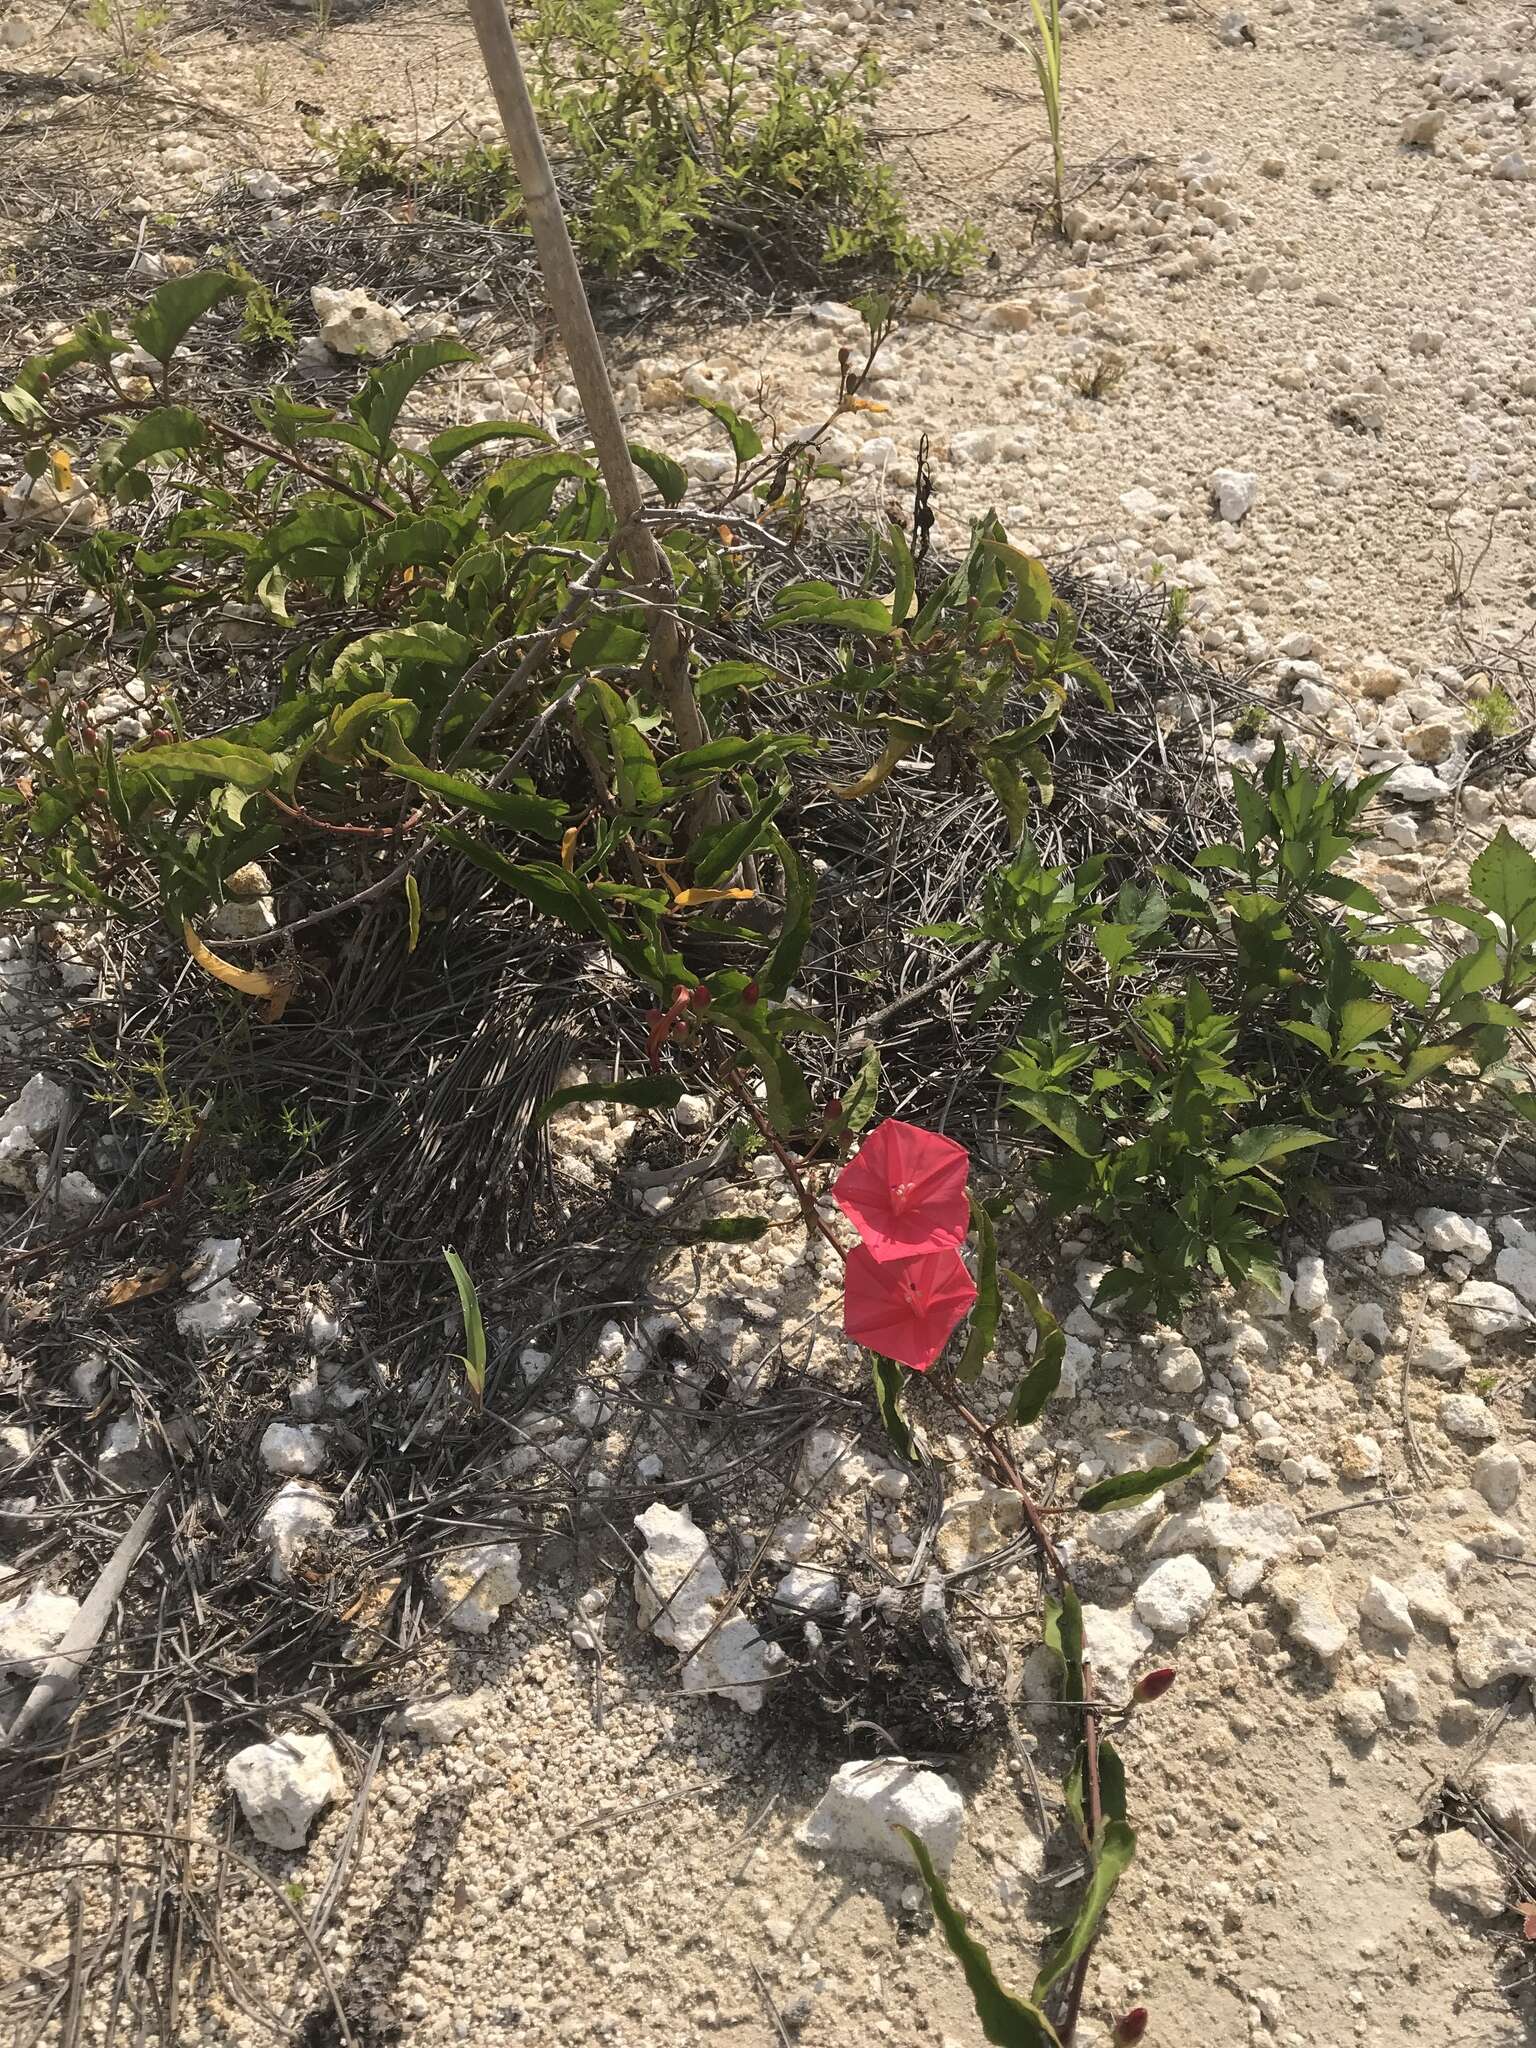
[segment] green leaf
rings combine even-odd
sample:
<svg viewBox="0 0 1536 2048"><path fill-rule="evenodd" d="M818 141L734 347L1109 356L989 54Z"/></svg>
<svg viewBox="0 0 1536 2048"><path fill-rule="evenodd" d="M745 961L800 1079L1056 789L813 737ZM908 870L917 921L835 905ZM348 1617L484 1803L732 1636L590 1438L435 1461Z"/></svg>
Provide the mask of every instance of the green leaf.
<svg viewBox="0 0 1536 2048"><path fill-rule="evenodd" d="M878 636L890 635L892 623L887 605L879 598L848 598L829 582L810 580L785 586L779 593L765 623L771 628L803 624L822 624Z"/></svg>
<svg viewBox="0 0 1536 2048"><path fill-rule="evenodd" d="M673 756L665 763L669 779L676 780L718 775L730 769L751 766L767 757L775 760L816 747L819 743L809 735L770 732L748 737L721 737Z"/></svg>
<svg viewBox="0 0 1536 2048"><path fill-rule="evenodd" d="M1311 886L1316 893L1368 915L1380 914L1383 907L1379 899L1361 884L1339 875L1326 874L1314 879Z"/></svg>
<svg viewBox="0 0 1536 2048"><path fill-rule="evenodd" d="M701 833L695 849L693 880L697 887L714 887L726 882L747 856L765 842L769 825L790 792L787 782L780 782L767 796L755 804L746 817Z"/></svg>
<svg viewBox="0 0 1536 2048"><path fill-rule="evenodd" d="M1031 1284L1009 1269L1006 1277L1024 1302L1035 1328L1037 1340L1030 1367L1016 1387L1005 1418L1010 1425L1029 1426L1036 1421L1059 1386L1066 1350L1065 1336L1056 1319Z"/></svg>
<svg viewBox="0 0 1536 2048"><path fill-rule="evenodd" d="M397 420L413 387L438 368L473 360L473 352L456 340L441 338L411 347L385 367L371 372L350 404L349 411L372 438L374 453L383 454L391 445Z"/></svg>
<svg viewBox="0 0 1536 2048"><path fill-rule="evenodd" d="M421 925L422 904L419 886L413 873L408 871L405 877L405 887L408 911L408 952L414 952L419 941Z"/></svg>
<svg viewBox="0 0 1536 2048"><path fill-rule="evenodd" d="M1099 1512L1112 1507L1135 1504L1190 1477L1203 1466L1216 1447L1218 1439L1213 1438L1200 1446L1185 1458L1171 1465L1127 1472L1103 1479L1087 1489L1076 1504L1085 1512Z"/></svg>
<svg viewBox="0 0 1536 2048"><path fill-rule="evenodd" d="M466 777L431 768L414 757L402 744L387 753L371 748L375 758L392 774L489 818L511 830L553 840L560 837L567 808L562 800L513 791L494 790L471 781Z"/></svg>
<svg viewBox="0 0 1536 2048"><path fill-rule="evenodd" d="M1060 2048L1059 2037L1039 2008L1002 1989L986 1950L969 1934L965 1917L955 1908L924 1844L913 1831L900 1827L922 1874L937 1921L953 1954L961 1965L985 2040L998 2048Z"/></svg>
<svg viewBox="0 0 1536 2048"><path fill-rule="evenodd" d="M628 448L633 462L656 486L667 506L674 506L681 503L686 494L688 481L686 472L673 458L637 443L629 443Z"/></svg>
<svg viewBox="0 0 1536 2048"><path fill-rule="evenodd" d="M369 728L380 719L402 713L413 714L416 708L411 700L396 696L386 689L365 693L336 710L332 715L326 740L327 752L347 757L361 743Z"/></svg>
<svg viewBox="0 0 1536 2048"><path fill-rule="evenodd" d="M1104 1128L1100 1121L1065 1092L1009 1091L1008 1103L1047 1128L1081 1158L1094 1158L1102 1153L1104 1141Z"/></svg>
<svg viewBox="0 0 1536 2048"><path fill-rule="evenodd" d="M1502 979L1503 968L1496 941L1490 939L1478 946L1473 952L1461 955L1451 963L1442 976L1438 992L1440 1003L1452 1002L1462 997L1475 994L1498 983Z"/></svg>
<svg viewBox="0 0 1536 2048"><path fill-rule="evenodd" d="M103 457L99 470L99 481L104 488L115 487L124 474L155 455L171 452L183 453L204 446L209 438L201 417L187 407L172 406L159 408L136 420L126 435Z"/></svg>
<svg viewBox="0 0 1536 2048"><path fill-rule="evenodd" d="M454 1250L444 1246L443 1256L451 1271L458 1292L465 1335L465 1352L463 1361L469 1386L477 1404L483 1402L487 1362L487 1351L484 1325L473 1281L463 1261Z"/></svg>
<svg viewBox="0 0 1536 2048"><path fill-rule="evenodd" d="M1330 1141L1330 1134L1289 1125L1257 1126L1241 1133L1233 1143L1225 1158L1218 1163L1216 1171L1224 1179L1247 1173L1254 1167L1291 1153Z"/></svg>
<svg viewBox="0 0 1536 2048"><path fill-rule="evenodd" d="M361 636L344 649L331 670L330 681L340 687L348 687L367 676L377 665L415 661L439 667L453 667L470 660L477 651L474 643L465 635L441 623L421 619L409 627L387 627Z"/></svg>
<svg viewBox="0 0 1536 2048"><path fill-rule="evenodd" d="M921 1462L918 1451L900 1407L902 1368L895 1362L871 1352L871 1368L877 1407L892 1446L901 1459L915 1465Z"/></svg>
<svg viewBox="0 0 1536 2048"><path fill-rule="evenodd" d="M770 671L760 664L746 661L729 660L712 664L701 670L695 680L696 691L701 701L731 690L750 690L770 679Z"/></svg>
<svg viewBox="0 0 1536 2048"><path fill-rule="evenodd" d="M1223 869L1241 872L1246 870L1246 858L1243 849L1230 842L1219 842L1205 847L1196 855L1194 865L1199 869Z"/></svg>
<svg viewBox="0 0 1536 2048"><path fill-rule="evenodd" d="M814 905L814 876L776 826L770 826L762 843L779 863L785 890L785 906L780 933L760 978L762 991L773 1000L782 1000L791 986L811 934Z"/></svg>
<svg viewBox="0 0 1536 2048"><path fill-rule="evenodd" d="M258 791L275 782L279 768L270 753L223 739L209 738L135 750L120 756L118 766L122 776L140 775L163 785L197 781L230 782L241 790Z"/></svg>
<svg viewBox="0 0 1536 2048"><path fill-rule="evenodd" d="M1105 1826L1090 1880L1071 1928L1052 1950L1034 1983L1033 1998L1042 2000L1055 1982L1086 1953L1092 1944L1105 1911L1122 1875L1134 1857L1137 1839L1134 1831L1122 1820L1108 1820Z"/></svg>
<svg viewBox="0 0 1536 2048"><path fill-rule="evenodd" d="M720 1028L736 1038L750 1052L764 1083L766 1109L775 1129L783 1135L807 1127L812 1120L812 1104L805 1078L798 1061L783 1045L776 1031L746 1013L728 1011L721 1005L717 1020Z"/></svg>
<svg viewBox="0 0 1536 2048"><path fill-rule="evenodd" d="M493 440L528 439L551 445L552 437L542 428L527 422L506 420L488 420L455 427L440 433L427 443L426 453L438 466L444 466L469 449Z"/></svg>
<svg viewBox="0 0 1536 2048"><path fill-rule="evenodd" d="M555 1091L541 1103L534 1121L541 1125L559 1111L573 1103L588 1102L608 1102L643 1109L670 1109L675 1107L686 1091L683 1082L669 1076L652 1075L626 1080L598 1081L572 1085Z"/></svg>
<svg viewBox="0 0 1536 2048"><path fill-rule="evenodd" d="M856 1079L843 1096L844 1110L843 1127L851 1135L858 1135L872 1120L877 1105L881 1076L881 1056L878 1044L872 1044L865 1050Z"/></svg>
<svg viewBox="0 0 1536 2048"><path fill-rule="evenodd" d="M731 1216L709 1219L688 1228L686 1243L745 1243L758 1241L769 1232L771 1225L767 1219L744 1216Z"/></svg>
<svg viewBox="0 0 1536 2048"><path fill-rule="evenodd" d="M749 423L742 420L733 408L723 402L696 396L695 401L725 426L739 468L763 453L763 444L757 430Z"/></svg>
<svg viewBox="0 0 1536 2048"><path fill-rule="evenodd" d="M1401 1079L1392 1085L1399 1087L1410 1087L1457 1056L1462 1049L1455 1045L1443 1043L1416 1047L1404 1059Z"/></svg>
<svg viewBox="0 0 1536 2048"><path fill-rule="evenodd" d="M130 331L143 350L162 364L168 363L175 350L195 322L218 303L233 296L244 296L248 287L225 272L206 272L172 279L160 286L132 321Z"/></svg>
<svg viewBox="0 0 1536 2048"><path fill-rule="evenodd" d="M994 1346L1001 1305L995 1228L986 1207L973 1196L969 1196L972 1226L977 1236L978 1252L977 1297L971 1312L970 1329L962 1356L956 1368L956 1377L963 1383L973 1383L980 1375Z"/></svg>
<svg viewBox="0 0 1536 2048"><path fill-rule="evenodd" d="M1354 998L1344 1004L1339 1016L1336 1045L1339 1055L1347 1054L1390 1024L1392 1013L1389 1005L1366 998Z"/></svg>
<svg viewBox="0 0 1536 2048"><path fill-rule="evenodd" d="M1315 1048L1325 1055L1331 1055L1334 1043L1327 1031L1320 1026L1305 1020L1281 1020L1280 1028Z"/></svg>
<svg viewBox="0 0 1536 2048"><path fill-rule="evenodd" d="M1389 995L1405 1001L1421 1011L1427 1007L1431 994L1430 985L1400 963L1392 961L1365 961L1361 964L1371 981Z"/></svg>
<svg viewBox="0 0 1536 2048"><path fill-rule="evenodd" d="M1507 927L1514 928L1522 915L1536 905L1536 858L1514 838L1506 825L1501 824L1495 837L1471 865L1468 877L1472 891L1487 910L1502 920Z"/></svg>

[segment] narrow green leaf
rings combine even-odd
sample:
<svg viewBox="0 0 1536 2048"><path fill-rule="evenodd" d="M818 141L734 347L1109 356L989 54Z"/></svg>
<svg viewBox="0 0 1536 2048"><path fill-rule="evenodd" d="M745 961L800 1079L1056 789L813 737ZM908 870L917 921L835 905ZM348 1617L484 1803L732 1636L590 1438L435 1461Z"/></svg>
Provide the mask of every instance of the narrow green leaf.
<svg viewBox="0 0 1536 2048"><path fill-rule="evenodd" d="M663 1075L649 1075L626 1080L598 1081L572 1085L555 1091L542 1102L534 1122L541 1125L559 1111L573 1103L588 1102L610 1102L635 1108L668 1109L675 1107L686 1091L682 1081Z"/></svg>
<svg viewBox="0 0 1536 2048"><path fill-rule="evenodd" d="M972 1227L976 1233L978 1250L977 1297L971 1311L970 1329L962 1356L956 1368L956 1377L963 1383L973 1383L980 1375L994 1346L1001 1305L995 1228L985 1206L972 1195L969 1199Z"/></svg>
<svg viewBox="0 0 1536 2048"><path fill-rule="evenodd" d="M969 1932L965 1918L953 1904L924 1844L914 1832L903 1827L897 1829L905 1837L921 1872L936 1919L953 1954L961 1965L984 2037L995 2048L1061 2048L1058 2035L1038 2007L1002 1989L985 1948Z"/></svg>
<svg viewBox="0 0 1536 2048"><path fill-rule="evenodd" d="M527 422L506 420L487 420L456 427L436 435L427 445L427 454L437 465L444 466L467 450L493 440L530 439L550 446L553 438L542 428Z"/></svg>
<svg viewBox="0 0 1536 2048"><path fill-rule="evenodd" d="M1054 1983L1088 1951L1120 1879L1134 1857L1137 1835L1123 1820L1107 1820L1092 1872L1074 1923L1048 1957L1032 1988L1035 2000L1043 1999Z"/></svg>
<svg viewBox="0 0 1536 2048"><path fill-rule="evenodd" d="M397 420L408 396L418 383L438 368L474 360L472 352L457 340L442 338L411 347L386 366L370 373L348 408L372 438L375 453L383 453L391 446Z"/></svg>
<svg viewBox="0 0 1536 2048"><path fill-rule="evenodd" d="M771 1228L769 1221L762 1218L743 1216L731 1216L710 1219L689 1227L685 1242L728 1243L748 1243L760 1240Z"/></svg>
<svg viewBox="0 0 1536 2048"><path fill-rule="evenodd" d="M1430 985L1402 964L1394 961L1365 961L1361 963L1370 979L1387 994L1409 1003L1421 1011L1427 1007L1431 993Z"/></svg>
<svg viewBox="0 0 1536 2048"><path fill-rule="evenodd" d="M477 1404L483 1403L487 1361L486 1336L477 1294L471 1277L463 1261L453 1249L444 1246L443 1256L451 1271L458 1292L465 1335L465 1352L463 1361L469 1386Z"/></svg>
<svg viewBox="0 0 1536 2048"><path fill-rule="evenodd" d="M372 748L375 759L390 773L489 818L511 830L552 840L560 837L567 806L561 800L509 790L496 790L471 781L466 777L427 767L401 746L387 753Z"/></svg>
<svg viewBox="0 0 1536 2048"><path fill-rule="evenodd" d="M1005 1419L1010 1425L1028 1426L1034 1423L1058 1388L1065 1357L1065 1336L1056 1319L1035 1289L1017 1273L1007 1270L1007 1279L1022 1299L1034 1324L1037 1340L1030 1367L1016 1387Z"/></svg>
<svg viewBox="0 0 1536 2048"><path fill-rule="evenodd" d="M119 757L119 770L124 777L142 776L167 786L186 781L228 782L243 790L257 791L275 782L279 768L270 753L223 739L209 738L134 750Z"/></svg>
<svg viewBox="0 0 1536 2048"><path fill-rule="evenodd" d="M422 904L419 886L413 873L408 871L405 878L405 888L408 911L408 952L414 952L419 942L421 926Z"/></svg>
<svg viewBox="0 0 1536 2048"><path fill-rule="evenodd" d="M1008 1103L1047 1128L1081 1158L1096 1158L1103 1150L1104 1132L1102 1123L1072 1097L1062 1092L1009 1091Z"/></svg>
<svg viewBox="0 0 1536 2048"><path fill-rule="evenodd" d="M1218 1439L1212 1438L1186 1457L1171 1465L1127 1472L1104 1479L1089 1487L1078 1500L1077 1506L1085 1512L1099 1512L1109 1508L1139 1503L1159 1491L1177 1484L1191 1476L1203 1466L1216 1447Z"/></svg>
<svg viewBox="0 0 1536 2048"><path fill-rule="evenodd" d="M763 992L774 1000L783 1000L793 982L811 934L814 908L814 878L809 868L774 825L764 835L763 845L779 863L785 889L785 907L780 933L760 978Z"/></svg>
<svg viewBox="0 0 1536 2048"><path fill-rule="evenodd" d="M1392 1012L1388 1004L1366 998L1355 998L1345 1003L1340 1013L1337 1034L1337 1050L1341 1055L1348 1053L1390 1024Z"/></svg>
<svg viewBox="0 0 1536 2048"><path fill-rule="evenodd" d="M898 1456L908 1463L919 1464L921 1459L907 1423L901 1412L902 1369L898 1363L871 1352L872 1376L877 1408L891 1443Z"/></svg>
<svg viewBox="0 0 1536 2048"><path fill-rule="evenodd" d="M872 1044L865 1050L856 1079L843 1096L844 1109L843 1126L849 1134L856 1135L866 1128L873 1117L878 1101L882 1064L878 1044Z"/></svg>
<svg viewBox="0 0 1536 2048"><path fill-rule="evenodd" d="M1241 1133L1233 1142L1225 1158L1218 1163L1216 1170L1223 1179L1248 1173L1252 1168L1291 1153L1331 1141L1331 1134L1288 1125L1256 1126Z"/></svg>
<svg viewBox="0 0 1536 2048"><path fill-rule="evenodd" d="M833 585L824 581L810 580L785 586L779 593L765 622L771 628L803 624L821 624L878 636L888 635L892 630L891 616L885 602L878 598L847 597Z"/></svg>

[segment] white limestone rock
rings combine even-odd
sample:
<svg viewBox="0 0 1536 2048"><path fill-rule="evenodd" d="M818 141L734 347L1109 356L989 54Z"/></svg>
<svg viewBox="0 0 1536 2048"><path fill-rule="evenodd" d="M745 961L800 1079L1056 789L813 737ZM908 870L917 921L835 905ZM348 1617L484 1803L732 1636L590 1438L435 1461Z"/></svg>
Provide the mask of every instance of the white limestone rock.
<svg viewBox="0 0 1536 2048"><path fill-rule="evenodd" d="M906 1827L922 1842L939 1874L947 1874L959 1844L965 1806L958 1792L941 1776L896 1757L865 1762L853 1761L840 1766L817 1807L797 1831L797 1839L807 1847L827 1853L864 1856L911 1867L915 1862L910 1847L895 1828Z"/></svg>
<svg viewBox="0 0 1536 2048"><path fill-rule="evenodd" d="M1395 1640L1404 1641L1416 1636L1416 1631L1409 1600L1404 1592L1384 1579L1372 1575L1360 1600L1360 1620Z"/></svg>
<svg viewBox="0 0 1536 2048"><path fill-rule="evenodd" d="M1492 1253L1492 1240L1487 1230L1472 1219L1444 1208L1428 1207L1418 1211L1415 1219L1424 1236L1426 1247L1437 1253L1462 1257L1471 1265L1481 1264Z"/></svg>
<svg viewBox="0 0 1536 2048"><path fill-rule="evenodd" d="M329 1736L290 1734L269 1743L255 1743L237 1752L226 1765L226 1780L257 1840L279 1850L303 1849L312 1823L322 1809L345 1792L345 1779Z"/></svg>
<svg viewBox="0 0 1536 2048"><path fill-rule="evenodd" d="M1153 1631L1130 1609L1110 1609L1086 1603L1082 1608L1086 1656L1102 1689L1109 1697L1122 1698L1131 1688L1135 1668L1154 1646Z"/></svg>
<svg viewBox="0 0 1536 2048"><path fill-rule="evenodd" d="M660 1641L682 1652L681 1678L684 1692L717 1694L747 1712L760 1711L772 1669L767 1645L740 1612L720 1621L721 1605L729 1592L706 1538L694 1525L690 1511L656 1503L634 1519L647 1548L635 1568L635 1594L640 1620Z"/></svg>
<svg viewBox="0 0 1536 2048"><path fill-rule="evenodd" d="M1536 1638L1517 1635L1507 1627L1495 1622L1475 1623L1463 1631L1457 1642L1455 1654L1456 1673L1463 1686L1474 1692L1518 1678L1536 1681Z"/></svg>
<svg viewBox="0 0 1536 2048"><path fill-rule="evenodd" d="M292 1566L304 1545L331 1530L335 1524L335 1506L316 1488L296 1479L288 1481L274 1496L257 1525L256 1535L267 1543L270 1553L269 1575L275 1585L288 1583Z"/></svg>
<svg viewBox="0 0 1536 2048"><path fill-rule="evenodd" d="M442 1556L430 1581L434 1595L446 1611L444 1620L459 1633L480 1637L488 1635L500 1612L521 1590L519 1545L509 1542L487 1542Z"/></svg>
<svg viewBox="0 0 1536 2048"><path fill-rule="evenodd" d="M0 1676L26 1681L35 1679L53 1654L78 1615L80 1603L72 1597L35 1586L26 1593L0 1603Z"/></svg>
<svg viewBox="0 0 1536 2048"><path fill-rule="evenodd" d="M1480 1918L1491 1919L1501 1914L1505 1904L1503 1878L1492 1854L1470 1830L1456 1829L1436 1837L1430 1849L1431 1897L1439 1905L1469 1912Z"/></svg>
<svg viewBox="0 0 1536 2048"><path fill-rule="evenodd" d="M326 1455L325 1432L309 1424L292 1425L276 1420L265 1429L260 1444L260 1454L267 1471L280 1476L311 1476L322 1468Z"/></svg>
<svg viewBox="0 0 1536 2048"><path fill-rule="evenodd" d="M1227 523L1240 523L1257 504L1259 493L1259 479L1256 473L1229 468L1217 468L1207 480L1218 519Z"/></svg>
<svg viewBox="0 0 1536 2048"><path fill-rule="evenodd" d="M320 325L320 338L335 355L382 357L406 339L409 331L405 320L360 288L335 290L318 285L311 290L311 300Z"/></svg>
<svg viewBox="0 0 1536 2048"><path fill-rule="evenodd" d="M207 1344L233 1334L255 1322L261 1314L261 1303L237 1289L229 1279L218 1280L199 1294L177 1306L175 1316L177 1327L181 1334Z"/></svg>
<svg viewBox="0 0 1536 2048"><path fill-rule="evenodd" d="M1322 1567L1301 1568L1288 1567L1273 1575L1269 1589L1287 1615L1287 1638L1312 1654L1327 1670L1335 1667L1349 1639L1349 1632L1336 1610L1331 1579Z"/></svg>
<svg viewBox="0 0 1536 2048"><path fill-rule="evenodd" d="M1440 1401L1438 1413L1441 1427L1449 1436L1466 1441L1490 1441L1499 1435L1499 1424L1482 1397L1467 1393L1445 1395Z"/></svg>
<svg viewBox="0 0 1536 2048"><path fill-rule="evenodd" d="M1203 1562L1191 1555L1170 1556L1154 1566L1138 1587L1134 1603L1138 1619L1158 1633L1181 1639L1207 1613L1216 1595L1216 1584Z"/></svg>
<svg viewBox="0 0 1536 2048"><path fill-rule="evenodd" d="M1495 1822L1525 1844L1528 1850L1536 1847L1536 1763L1484 1763L1475 1774L1471 1783L1474 1794L1488 1810Z"/></svg>
<svg viewBox="0 0 1536 2048"><path fill-rule="evenodd" d="M1531 1323L1533 1318L1516 1293L1498 1282L1468 1281L1449 1305L1451 1318L1478 1336L1495 1337L1511 1333Z"/></svg>
<svg viewBox="0 0 1536 2048"><path fill-rule="evenodd" d="M392 1732L411 1737L424 1745L439 1745L452 1742L461 1734L483 1724L492 1697L486 1690L473 1693L411 1703L398 1710L388 1724Z"/></svg>

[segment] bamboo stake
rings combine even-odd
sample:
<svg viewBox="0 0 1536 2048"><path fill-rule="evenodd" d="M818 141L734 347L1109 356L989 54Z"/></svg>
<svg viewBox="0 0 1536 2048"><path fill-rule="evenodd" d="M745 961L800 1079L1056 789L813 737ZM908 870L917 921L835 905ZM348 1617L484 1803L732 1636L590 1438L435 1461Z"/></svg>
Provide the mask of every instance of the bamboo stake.
<svg viewBox="0 0 1536 2048"><path fill-rule="evenodd" d="M667 564L642 518L640 489L504 0L468 0L468 8L511 152L550 303L568 357L598 461L621 533L621 544L634 574L653 594L652 656L661 693L681 749L702 746L709 736L688 675L686 645L671 608Z"/></svg>

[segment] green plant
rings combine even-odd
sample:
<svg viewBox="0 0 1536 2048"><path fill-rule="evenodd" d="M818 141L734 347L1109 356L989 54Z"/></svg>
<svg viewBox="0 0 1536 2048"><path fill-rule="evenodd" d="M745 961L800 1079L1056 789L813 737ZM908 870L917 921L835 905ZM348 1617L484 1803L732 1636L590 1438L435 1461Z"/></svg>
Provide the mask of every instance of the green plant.
<svg viewBox="0 0 1536 2048"><path fill-rule="evenodd" d="M942 279L970 267L980 244L970 228L923 238L913 232L889 172L876 160L865 122L881 73L868 52L840 72L825 72L771 32L768 0L647 0L636 10L614 0L541 0L526 31L534 97L570 198L573 237L582 256L612 276L647 267L673 272L705 255L742 259L807 278L821 268ZM466 151L417 154L399 147L368 123L323 135L344 184L409 190L503 226L522 222L522 200L506 148L478 143Z"/></svg>
<svg viewBox="0 0 1536 2048"><path fill-rule="evenodd" d="M1102 861L1047 869L1030 845L985 887L978 924L954 935L987 939L998 948L978 997L1022 996L1024 1031L999 1067L1009 1105L1051 1146L1033 1172L1052 1209L1097 1216L1130 1256L1105 1277L1097 1299L1173 1315L1207 1267L1235 1283L1253 1276L1274 1285L1269 1228L1287 1213L1286 1180L1300 1154L1336 1143L1356 1117L1380 1117L1433 1074L1447 1081L1452 1064L1520 1119L1536 1117L1530 1074L1512 1055L1526 1039L1520 1004L1536 987L1536 860L1503 829L1470 870L1478 908L1433 903L1425 921L1462 927L1474 940L1431 983L1391 953L1430 944L1430 932L1389 917L1367 889L1338 873L1338 861L1364 835L1360 820L1382 777L1347 785L1309 770L1278 744L1262 777L1233 778L1243 841L1206 848L1197 865L1237 877L1221 891L1167 869L1107 892ZM1202 963L1176 990L1155 987L1161 954Z"/></svg>
<svg viewBox="0 0 1536 2048"><path fill-rule="evenodd" d="M477 1407L483 1405L488 1357L485 1330L477 1293L471 1276L463 1261L453 1249L444 1246L443 1255L456 1285L464 1331L465 1351L461 1358L468 1387Z"/></svg>
<svg viewBox="0 0 1536 2048"><path fill-rule="evenodd" d="M1061 24L1059 0L1029 0L1035 30L1029 46L1046 113L1052 152L1052 215L1058 232L1065 233L1065 167L1062 139L1061 99Z"/></svg>
<svg viewBox="0 0 1536 2048"><path fill-rule="evenodd" d="M1473 747L1484 747L1516 730L1520 722L1519 710L1509 694L1501 685L1492 685L1474 706Z"/></svg>
<svg viewBox="0 0 1536 2048"><path fill-rule="evenodd" d="M111 36L117 45L116 64L126 76L136 76L163 65L158 42L159 35L170 19L171 9L160 0L140 0L140 4L129 6L122 0L87 0L86 21L98 33Z"/></svg>

